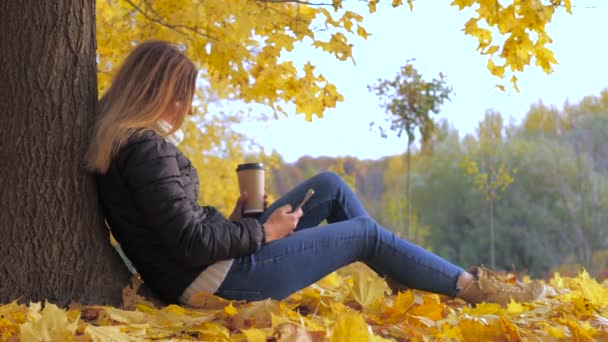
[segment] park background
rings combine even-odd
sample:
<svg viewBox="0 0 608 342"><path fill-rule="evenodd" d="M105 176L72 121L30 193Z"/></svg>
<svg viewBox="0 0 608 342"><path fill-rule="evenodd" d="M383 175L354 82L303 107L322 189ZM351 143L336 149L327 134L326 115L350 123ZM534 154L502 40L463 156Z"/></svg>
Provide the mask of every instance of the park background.
<svg viewBox="0 0 608 342"><path fill-rule="evenodd" d="M353 60L340 61L308 44L296 44L293 51L281 53L280 60L291 61L298 67L312 61L319 73L336 85L344 100L324 112L324 116L305 121L302 115L273 115L269 108L235 99L207 101L201 112L202 121L210 123L220 112L232 117L234 124L224 125L224 139L234 145L234 150L221 148L197 155L197 147L192 149L193 159L203 156L223 158L225 183L217 186L225 191L221 199L215 189L204 189L201 202L220 206L227 215L230 211L236 194L233 166L241 160L265 160L270 167L267 179L269 192L275 199L301 181L321 171L332 170L347 179L373 217L386 227L460 265L484 264L540 276L549 275L554 269L574 275L581 265L599 276L605 276L608 269L608 232L606 228L607 150L603 145L607 135L608 77L608 47L594 42L595 33L608 31L608 23L600 19L608 10L607 4L581 0L574 9L575 15L558 11L546 30L556 40L551 46L559 63L547 74L540 68L529 67L518 78L519 92L487 71L487 57L476 52L477 40L464 35L461 28L474 11L457 11L445 2L418 2L414 11L380 3L375 13L365 19L365 29L373 34L366 38L353 37ZM428 82L442 72L453 91L433 119L439 123L431 140L422 144L420 134L416 133L411 159L409 200L406 150L408 138L390 130L382 99L367 87L376 85L380 79L392 79L407 64L412 65ZM367 9L367 3L356 2L348 9L361 13ZM199 169L215 171L202 161ZM491 245L496 247L494 264L491 259ZM205 129L189 134L205 136ZM260 158L249 155L260 151ZM480 177L489 178L484 185ZM496 86L507 85L505 91Z"/></svg>

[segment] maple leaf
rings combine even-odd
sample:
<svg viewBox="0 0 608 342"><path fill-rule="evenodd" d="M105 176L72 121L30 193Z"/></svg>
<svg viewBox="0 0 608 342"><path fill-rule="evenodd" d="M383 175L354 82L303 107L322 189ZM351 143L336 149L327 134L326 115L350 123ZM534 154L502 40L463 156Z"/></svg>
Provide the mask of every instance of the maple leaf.
<svg viewBox="0 0 608 342"><path fill-rule="evenodd" d="M475 2L475 0L455 0L450 4L453 6L458 6L460 11L466 7L469 7L473 5Z"/></svg>
<svg viewBox="0 0 608 342"><path fill-rule="evenodd" d="M434 321L437 321L443 318L444 306L439 302L438 298L434 295L424 295L422 304L413 307L409 312L409 314L423 317L428 318Z"/></svg>
<svg viewBox="0 0 608 342"><path fill-rule="evenodd" d="M571 0L564 0L564 6L566 9L567 13L572 14L572 7Z"/></svg>
<svg viewBox="0 0 608 342"><path fill-rule="evenodd" d="M413 291L407 290L409 291L400 292L397 294L391 306L385 305L378 318L377 318L379 322L384 323L395 323L402 320L407 312L412 308L414 304L415 298Z"/></svg>
<svg viewBox="0 0 608 342"><path fill-rule="evenodd" d="M369 0L368 4L369 12L369 13L373 13L376 12L377 8L377 3L378 5L379 0Z"/></svg>
<svg viewBox="0 0 608 342"><path fill-rule="evenodd" d="M512 300L511 301L507 306L507 312L512 315L518 315L525 311L524 310L523 306L519 303Z"/></svg>
<svg viewBox="0 0 608 342"><path fill-rule="evenodd" d="M465 308L461 311L466 314L475 316L496 315L501 315L505 310L498 304L492 303L482 303L476 305L475 308Z"/></svg>
<svg viewBox="0 0 608 342"><path fill-rule="evenodd" d="M599 308L603 306L608 305L608 289L605 288L598 284L596 280L592 279L585 269L576 279L577 282L583 295L594 307Z"/></svg>
<svg viewBox="0 0 608 342"><path fill-rule="evenodd" d="M516 76L514 75L513 75L510 80L510 81L513 85L514 89L518 92L520 92L520 91L517 85L517 80L518 80Z"/></svg>
<svg viewBox="0 0 608 342"><path fill-rule="evenodd" d="M244 333L248 342L266 342L268 337L269 337L263 330L259 329L242 329L241 331Z"/></svg>
<svg viewBox="0 0 608 342"><path fill-rule="evenodd" d="M230 316L232 316L236 315L237 311L237 309L232 305L232 301L228 306L224 307L224 312Z"/></svg>
<svg viewBox="0 0 608 342"><path fill-rule="evenodd" d="M267 328L272 326L272 319L271 314L280 315L280 306L276 301L270 300L264 300L250 303L246 306L239 309L237 313L232 317L234 328L240 329L253 327L262 328Z"/></svg>
<svg viewBox="0 0 608 342"><path fill-rule="evenodd" d="M84 332L90 337L93 342L104 342L108 341L119 342L125 342L144 341L143 337L142 339L138 338L132 337L126 334L122 331L123 327L119 326L97 326L89 325L85 328Z"/></svg>
<svg viewBox="0 0 608 342"><path fill-rule="evenodd" d="M329 340L333 342L354 341L370 341L371 337L370 331L362 315L356 312L349 311L342 314L337 317L332 333Z"/></svg>
<svg viewBox="0 0 608 342"><path fill-rule="evenodd" d="M45 302L44 309L40 310L41 306L40 303L31 304L29 312L31 319L20 326L20 339L25 342L32 341L46 341L65 340L68 336L72 336L78 327L78 317L74 320L70 320L67 312L59 308L55 305L51 303Z"/></svg>
<svg viewBox="0 0 608 342"><path fill-rule="evenodd" d="M504 77L505 70L505 66L496 66L492 60L493 59L489 59L488 62L487 68L489 69L492 74L493 75L502 78Z"/></svg>
<svg viewBox="0 0 608 342"><path fill-rule="evenodd" d="M385 281L381 278L377 276L371 276L367 275L362 272L356 272L354 275L354 284L352 288L352 294L355 299L362 307L371 309L376 308L380 305L384 298L384 293L388 291L388 287Z"/></svg>

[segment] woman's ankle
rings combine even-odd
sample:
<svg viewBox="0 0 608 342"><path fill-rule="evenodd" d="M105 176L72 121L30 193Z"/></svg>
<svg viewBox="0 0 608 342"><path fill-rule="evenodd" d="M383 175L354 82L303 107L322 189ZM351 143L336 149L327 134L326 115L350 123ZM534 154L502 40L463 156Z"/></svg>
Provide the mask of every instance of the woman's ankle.
<svg viewBox="0 0 608 342"><path fill-rule="evenodd" d="M457 280L456 286L459 291L463 291L461 290L465 288L474 280L474 276L471 273L464 271L459 276Z"/></svg>

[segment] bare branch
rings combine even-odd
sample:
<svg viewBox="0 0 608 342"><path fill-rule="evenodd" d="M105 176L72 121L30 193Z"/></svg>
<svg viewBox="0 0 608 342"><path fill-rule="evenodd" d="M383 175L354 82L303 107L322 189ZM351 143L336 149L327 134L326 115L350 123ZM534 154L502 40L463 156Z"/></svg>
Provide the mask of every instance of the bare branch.
<svg viewBox="0 0 608 342"><path fill-rule="evenodd" d="M302 4L312 6L332 6L333 8L334 4L332 3L314 3L302 0L254 0L259 2L274 3L291 3Z"/></svg>
<svg viewBox="0 0 608 342"><path fill-rule="evenodd" d="M169 23L163 19L161 15L153 9L151 5L144 0L143 2L153 14L156 17L152 17L149 13L142 9L140 5L136 4L131 0L125 0L128 4L132 6L135 10L144 16L149 21L165 27L184 35L190 37L187 31L189 31L201 37L207 39L216 40L218 39L203 32L202 32L197 28L179 24L173 24Z"/></svg>

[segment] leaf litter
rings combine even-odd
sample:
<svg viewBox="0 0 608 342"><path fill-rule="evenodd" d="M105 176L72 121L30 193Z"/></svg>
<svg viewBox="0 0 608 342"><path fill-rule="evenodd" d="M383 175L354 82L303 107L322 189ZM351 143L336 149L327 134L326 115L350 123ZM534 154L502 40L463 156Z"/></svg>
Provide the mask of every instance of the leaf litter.
<svg viewBox="0 0 608 342"><path fill-rule="evenodd" d="M20 304L16 301L0 306L0 341L177 341L289 341L306 342L329 341L528 341L608 341L608 279L600 284L584 270L576 277L564 277L557 273L545 284L551 287L547 297L533 303L510 303L506 308L495 304L480 304L473 308L461 300L424 292L408 290L393 294L385 281L362 264L357 263L333 273L282 301L267 300L250 303L225 300L207 293L197 293L193 302L196 308L175 305L159 306L136 294L141 282L136 278L123 292L123 307L97 306L85 306L75 303L65 310L51 303Z"/></svg>

